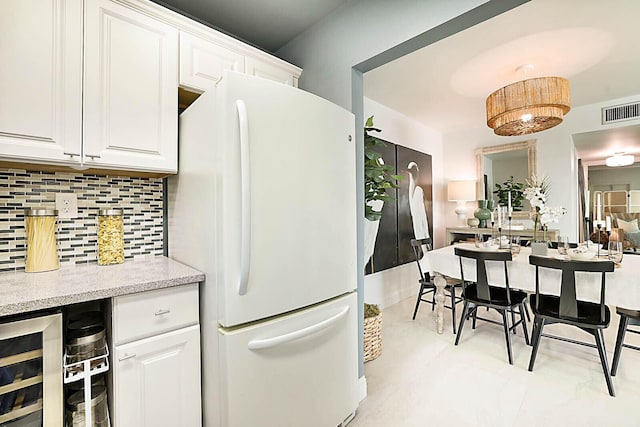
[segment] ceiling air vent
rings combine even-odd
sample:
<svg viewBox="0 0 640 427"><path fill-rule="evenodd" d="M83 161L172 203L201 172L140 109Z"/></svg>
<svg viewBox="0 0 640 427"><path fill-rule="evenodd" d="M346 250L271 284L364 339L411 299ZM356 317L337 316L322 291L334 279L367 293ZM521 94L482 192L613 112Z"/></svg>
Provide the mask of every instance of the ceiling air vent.
<svg viewBox="0 0 640 427"><path fill-rule="evenodd" d="M640 118L640 102L631 103L610 107L602 108L602 124L607 124L627 120Z"/></svg>

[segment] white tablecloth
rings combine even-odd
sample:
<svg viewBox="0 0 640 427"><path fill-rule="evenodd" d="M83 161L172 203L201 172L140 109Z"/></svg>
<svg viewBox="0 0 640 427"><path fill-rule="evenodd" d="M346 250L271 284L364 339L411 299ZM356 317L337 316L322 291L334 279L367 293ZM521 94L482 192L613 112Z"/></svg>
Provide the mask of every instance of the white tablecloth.
<svg viewBox="0 0 640 427"><path fill-rule="evenodd" d="M640 255L631 255L625 254L620 267L616 268L613 273L606 273L606 289L605 300L607 304L640 311ZM427 252L422 264L426 271L435 272L457 278L461 277L458 257L454 254L454 248L458 246L467 249L476 249L473 244L460 244L446 247ZM507 263L510 287L524 290L531 293L535 293L535 267L529 264L530 248L522 247L520 254ZM579 299L598 302L600 297L600 273L576 273L576 292ZM560 287L560 272L547 269L540 267L540 291L544 293L559 295ZM487 269L488 280L493 285L504 286L504 271L502 262L487 262ZM464 259L463 264L465 279L474 281L476 277L474 261ZM556 249L549 249L548 256L558 256Z"/></svg>

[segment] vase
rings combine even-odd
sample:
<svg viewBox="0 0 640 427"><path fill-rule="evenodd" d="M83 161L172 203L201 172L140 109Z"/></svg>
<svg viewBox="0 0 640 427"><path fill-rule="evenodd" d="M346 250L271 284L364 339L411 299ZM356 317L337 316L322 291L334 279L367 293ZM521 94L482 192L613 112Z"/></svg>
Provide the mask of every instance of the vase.
<svg viewBox="0 0 640 427"><path fill-rule="evenodd" d="M531 242L531 253L532 255L543 256L547 256L548 250L548 246L547 242Z"/></svg>
<svg viewBox="0 0 640 427"><path fill-rule="evenodd" d="M491 216L491 211L488 207L488 200L477 200L478 208L474 211L474 215L479 221L479 228L487 228L487 221Z"/></svg>

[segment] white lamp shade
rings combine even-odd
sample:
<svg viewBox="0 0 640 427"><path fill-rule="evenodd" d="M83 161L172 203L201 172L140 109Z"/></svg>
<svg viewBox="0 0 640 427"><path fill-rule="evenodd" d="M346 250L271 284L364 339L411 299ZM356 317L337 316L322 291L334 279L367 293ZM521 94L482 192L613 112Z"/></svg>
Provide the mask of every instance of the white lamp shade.
<svg viewBox="0 0 640 427"><path fill-rule="evenodd" d="M452 181L448 183L448 201L472 201L476 199L476 185L475 181Z"/></svg>

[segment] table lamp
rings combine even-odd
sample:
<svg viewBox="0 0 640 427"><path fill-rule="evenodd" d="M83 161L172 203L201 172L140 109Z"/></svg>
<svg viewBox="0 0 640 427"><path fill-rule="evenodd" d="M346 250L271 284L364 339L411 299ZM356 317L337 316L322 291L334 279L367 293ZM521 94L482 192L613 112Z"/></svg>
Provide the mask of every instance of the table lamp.
<svg viewBox="0 0 640 427"><path fill-rule="evenodd" d="M462 225L466 225L465 221L468 210L467 211L466 202L476 200L476 185L475 181L452 181L448 183L448 201L455 201L457 204L456 208L454 211Z"/></svg>

